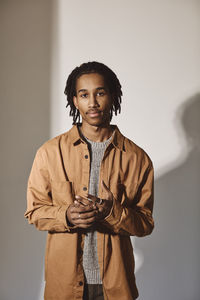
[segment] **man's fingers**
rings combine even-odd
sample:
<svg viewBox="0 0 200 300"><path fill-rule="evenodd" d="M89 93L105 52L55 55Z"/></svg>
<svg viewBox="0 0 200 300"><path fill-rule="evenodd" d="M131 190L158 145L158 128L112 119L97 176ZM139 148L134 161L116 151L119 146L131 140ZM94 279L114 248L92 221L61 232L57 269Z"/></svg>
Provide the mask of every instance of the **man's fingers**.
<svg viewBox="0 0 200 300"><path fill-rule="evenodd" d="M85 229L89 228L94 224L92 223L88 224L78 224L77 226L80 228Z"/></svg>
<svg viewBox="0 0 200 300"><path fill-rule="evenodd" d="M77 207L79 206L79 201L75 200L74 202L74 206Z"/></svg>
<svg viewBox="0 0 200 300"><path fill-rule="evenodd" d="M70 207L70 212L73 213L82 213L86 212L95 211L96 209L94 207L82 205L77 206L73 205Z"/></svg>
<svg viewBox="0 0 200 300"><path fill-rule="evenodd" d="M86 205L92 206L93 202L93 201L89 195L87 196L89 197L84 196L86 197L77 195L75 197L76 200L74 201L77 201L83 205L88 206Z"/></svg>
<svg viewBox="0 0 200 300"><path fill-rule="evenodd" d="M93 225L96 220L96 217L94 216L90 217L83 219L85 218L80 218L72 219L74 224L78 226L78 227L85 228Z"/></svg>
<svg viewBox="0 0 200 300"><path fill-rule="evenodd" d="M98 212L96 211L90 211L92 212L82 213L72 213L72 220L78 220L76 219L80 220L83 220L91 218L96 216Z"/></svg>
<svg viewBox="0 0 200 300"><path fill-rule="evenodd" d="M93 202L94 203L97 197L90 194L88 194L88 198L87 196L88 201Z"/></svg>

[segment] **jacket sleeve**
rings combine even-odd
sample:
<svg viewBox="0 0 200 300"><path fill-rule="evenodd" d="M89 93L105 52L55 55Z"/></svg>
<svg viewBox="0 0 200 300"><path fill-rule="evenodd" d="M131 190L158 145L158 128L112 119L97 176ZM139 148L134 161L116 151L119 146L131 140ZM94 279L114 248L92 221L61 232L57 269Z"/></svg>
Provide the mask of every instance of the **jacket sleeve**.
<svg viewBox="0 0 200 300"><path fill-rule="evenodd" d="M67 223L66 218L66 211L69 206L68 204L60 206L54 204L52 200L50 180L48 170L47 163L45 159L44 152L40 148L36 154L31 171L28 181L27 192L27 209L24 216L27 218L30 224L34 224L38 230L44 230L56 232L63 232L70 231L70 228Z"/></svg>
<svg viewBox="0 0 200 300"><path fill-rule="evenodd" d="M152 216L154 193L154 172L152 163L150 162L145 168L142 172L142 177L139 183L137 191L135 196L133 200L134 205L128 206L121 202L113 197L113 205L110 214L104 219L103 223L108 227L115 233L125 235L129 235L141 237L151 234L154 227L154 221Z"/></svg>

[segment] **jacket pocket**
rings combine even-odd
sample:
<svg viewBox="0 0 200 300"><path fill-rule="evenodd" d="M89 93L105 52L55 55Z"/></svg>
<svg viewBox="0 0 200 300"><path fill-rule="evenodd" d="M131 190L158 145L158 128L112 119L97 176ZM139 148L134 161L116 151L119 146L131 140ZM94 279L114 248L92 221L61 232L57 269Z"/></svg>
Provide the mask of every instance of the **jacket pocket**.
<svg viewBox="0 0 200 300"><path fill-rule="evenodd" d="M64 205L73 203L74 199L73 185L72 182L68 181L51 181L51 186L52 200L54 205Z"/></svg>

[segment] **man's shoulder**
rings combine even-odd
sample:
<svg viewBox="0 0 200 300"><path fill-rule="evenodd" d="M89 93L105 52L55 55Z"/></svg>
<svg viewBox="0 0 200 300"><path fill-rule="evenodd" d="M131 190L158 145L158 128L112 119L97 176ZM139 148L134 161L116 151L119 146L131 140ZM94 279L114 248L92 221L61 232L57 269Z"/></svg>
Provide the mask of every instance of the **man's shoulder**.
<svg viewBox="0 0 200 300"><path fill-rule="evenodd" d="M67 144L70 134L71 128L69 131L65 132L54 137L50 139L45 142L38 148L37 152L41 152L40 153L44 152L48 151L47 152L59 149L60 146L63 142Z"/></svg>
<svg viewBox="0 0 200 300"><path fill-rule="evenodd" d="M140 160L144 160L148 162L148 164L152 164L151 158L149 156L145 150L140 146L132 140L129 138L123 135L124 139L124 149L127 154L135 158L136 157Z"/></svg>
<svg viewBox="0 0 200 300"><path fill-rule="evenodd" d="M124 147L126 152L134 152L143 153L146 151L134 141L129 138L125 136L124 137Z"/></svg>

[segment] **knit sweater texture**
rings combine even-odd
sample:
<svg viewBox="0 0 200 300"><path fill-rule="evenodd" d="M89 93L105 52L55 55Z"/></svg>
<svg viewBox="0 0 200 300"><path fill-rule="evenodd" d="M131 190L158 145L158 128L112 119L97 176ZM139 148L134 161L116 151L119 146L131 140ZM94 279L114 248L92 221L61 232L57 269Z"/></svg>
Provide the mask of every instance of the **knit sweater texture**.
<svg viewBox="0 0 200 300"><path fill-rule="evenodd" d="M83 266L85 278L87 284L102 284L102 281L100 275L97 252L97 231L90 229L85 235L84 243L83 256ZM89 194L93 195L98 197L99 181L99 175L101 162L105 151L112 138L112 135L109 139L103 142L95 142L91 141L86 138L84 139L87 141L90 153L90 171L89 190Z"/></svg>

